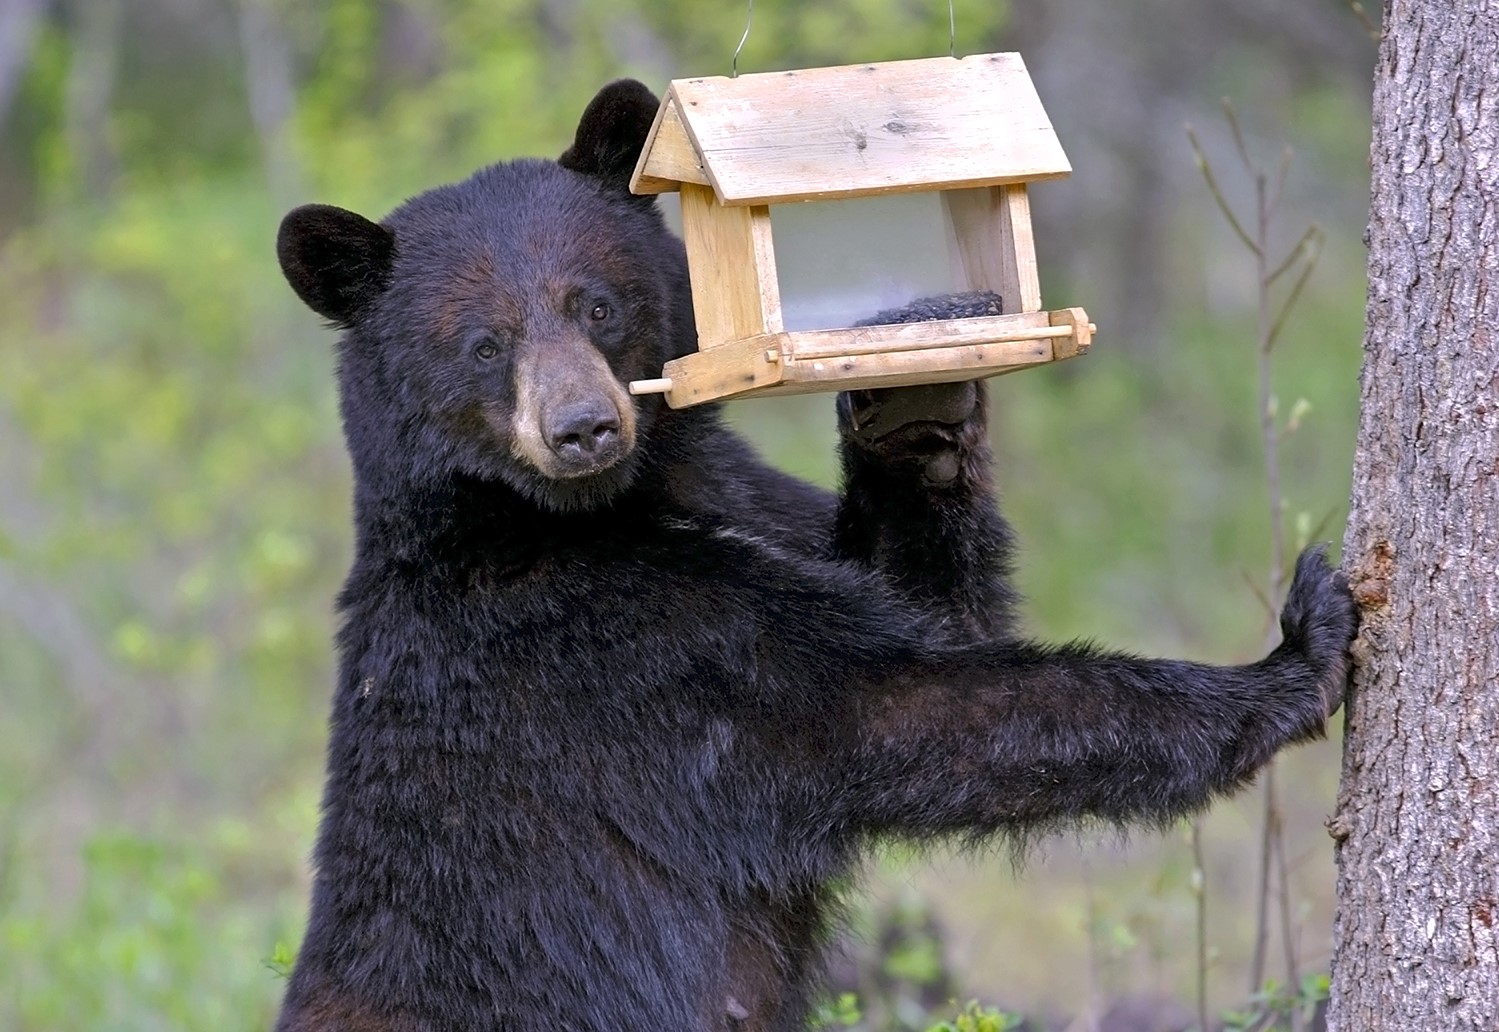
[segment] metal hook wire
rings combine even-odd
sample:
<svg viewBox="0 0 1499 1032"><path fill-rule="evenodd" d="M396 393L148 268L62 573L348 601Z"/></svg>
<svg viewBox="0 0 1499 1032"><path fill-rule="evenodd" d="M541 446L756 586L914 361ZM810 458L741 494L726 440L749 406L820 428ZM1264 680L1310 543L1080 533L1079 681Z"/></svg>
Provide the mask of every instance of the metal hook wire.
<svg viewBox="0 0 1499 1032"><path fill-rule="evenodd" d="M731 58L731 78L737 78L737 62L750 34L753 22L754 0L748 0L747 4L745 29ZM949 56L956 58L956 29L954 0L947 0L949 19Z"/></svg>
<svg viewBox="0 0 1499 1032"><path fill-rule="evenodd" d="M748 0L746 23L744 32L734 52L731 62L731 78L737 78L737 61L750 33L752 27L754 0Z"/></svg>

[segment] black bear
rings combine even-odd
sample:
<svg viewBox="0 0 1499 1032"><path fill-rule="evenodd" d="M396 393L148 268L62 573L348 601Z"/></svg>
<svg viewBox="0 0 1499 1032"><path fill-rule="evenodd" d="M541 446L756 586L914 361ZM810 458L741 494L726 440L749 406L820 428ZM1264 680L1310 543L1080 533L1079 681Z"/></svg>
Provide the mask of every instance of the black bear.
<svg viewBox="0 0 1499 1032"><path fill-rule="evenodd" d="M1022 640L1013 633L1008 530L992 501L982 392L972 386L847 394L838 399L844 484L838 497L766 467L709 406L677 412L625 388L696 344L684 252L650 199L631 196L626 185L658 104L646 87L622 80L595 97L561 159L506 162L409 200L379 224L326 205L297 208L281 224L278 259L298 296L344 331L338 349L342 413L354 470L355 561L339 600L343 619L310 918L277 1027L286 1032L454 1032L458 1030L790 1030L804 1027L840 879L872 840L1025 833L1072 820L1163 823L1243 784L1282 745L1318 735L1343 693L1356 614L1345 584L1315 552L1301 557L1281 620L1284 642L1256 664L1217 667Z"/></svg>

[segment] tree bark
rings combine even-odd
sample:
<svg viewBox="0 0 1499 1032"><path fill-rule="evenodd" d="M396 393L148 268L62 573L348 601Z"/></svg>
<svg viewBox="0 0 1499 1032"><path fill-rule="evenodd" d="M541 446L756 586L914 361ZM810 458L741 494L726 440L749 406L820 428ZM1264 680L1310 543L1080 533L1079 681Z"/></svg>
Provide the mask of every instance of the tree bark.
<svg viewBox="0 0 1499 1032"><path fill-rule="evenodd" d="M289 128L296 101L296 91L289 48L275 12L266 0L240 0L238 7L239 40L244 61L247 95L252 122L258 137L267 182L277 203L292 204L300 194L300 170L289 137Z"/></svg>
<svg viewBox="0 0 1499 1032"><path fill-rule="evenodd" d="M1495 1032L1499 1027L1499 6L1491 0L1387 0L1375 86L1367 313L1361 418L1344 560L1363 614L1358 667L1348 704L1342 788L1336 815L1328 825L1338 843L1338 898L1329 1028L1342 1032Z"/></svg>
<svg viewBox="0 0 1499 1032"><path fill-rule="evenodd" d="M0 6L0 126L4 125L12 100L29 65L33 45L50 0L10 0Z"/></svg>
<svg viewBox="0 0 1499 1032"><path fill-rule="evenodd" d="M70 36L71 47L66 94L66 137L73 164L73 187L87 199L101 200L110 194L119 178L120 161L111 121L124 19L122 5L111 0L77 0L67 12L74 23Z"/></svg>

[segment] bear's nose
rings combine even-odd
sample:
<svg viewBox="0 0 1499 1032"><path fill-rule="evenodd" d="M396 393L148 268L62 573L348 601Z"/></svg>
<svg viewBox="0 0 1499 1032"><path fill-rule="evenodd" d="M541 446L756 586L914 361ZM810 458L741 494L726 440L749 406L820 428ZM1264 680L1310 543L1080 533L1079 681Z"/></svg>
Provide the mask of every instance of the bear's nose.
<svg viewBox="0 0 1499 1032"><path fill-rule="evenodd" d="M615 407L603 398L563 406L549 416L547 432L547 443L558 457L570 463L590 463L610 456L619 440L620 420Z"/></svg>

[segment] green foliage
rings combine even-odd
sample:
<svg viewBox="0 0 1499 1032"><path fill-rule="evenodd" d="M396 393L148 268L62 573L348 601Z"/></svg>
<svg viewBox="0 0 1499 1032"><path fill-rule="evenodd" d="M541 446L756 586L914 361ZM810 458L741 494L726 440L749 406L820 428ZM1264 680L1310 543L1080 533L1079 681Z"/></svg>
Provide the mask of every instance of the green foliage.
<svg viewBox="0 0 1499 1032"><path fill-rule="evenodd" d="M982 1005L976 1001L971 1001L950 1018L930 1023L931 1019L922 1022L920 1026L926 1032L1009 1032L1023 1028L1025 1024L1022 1016ZM865 1016L861 1010L857 995L853 993L842 993L835 1000L818 1005L809 1024L809 1029L818 1030L845 1028L864 1029L868 1032L883 1031L887 1025L872 1026L863 1024ZM888 1026L893 1031L898 1026Z"/></svg>
<svg viewBox="0 0 1499 1032"><path fill-rule="evenodd" d="M286 942L277 940L270 955L263 960L264 966L280 979L284 981L290 978L296 954Z"/></svg>
<svg viewBox="0 0 1499 1032"><path fill-rule="evenodd" d="M225 859L235 851L227 842L167 841L115 830L96 833L85 842L77 863L78 890L70 901L43 906L37 897L0 915L0 964L13 991L0 998L0 1026L13 1029L70 1029L121 1032L269 1027L277 981L256 962L265 941L288 932L293 923L290 908L243 896ZM284 946L276 956L288 960Z"/></svg>
<svg viewBox="0 0 1499 1032"><path fill-rule="evenodd" d="M943 1021L931 1026L928 1032L1007 1032L1020 1028L1024 1023L1021 1016L982 1006L977 1001L971 1001L951 1020Z"/></svg>
<svg viewBox="0 0 1499 1032"><path fill-rule="evenodd" d="M916 983L920 985L931 984L944 972L939 943L931 936L915 936L900 942L886 954L883 964L885 974L893 980Z"/></svg>
<svg viewBox="0 0 1499 1032"><path fill-rule="evenodd" d="M1329 999L1330 978L1327 973L1306 974L1293 991L1273 980L1268 981L1262 990L1253 995L1245 1007L1223 1012L1223 1032L1288 1032L1295 1028L1306 1028L1318 1006Z"/></svg>
<svg viewBox="0 0 1499 1032"><path fill-rule="evenodd" d="M835 999L819 1004L816 1008L809 1024L811 1029L842 1028L850 1028L858 1025L863 1017L856 994L846 992L838 995Z"/></svg>

